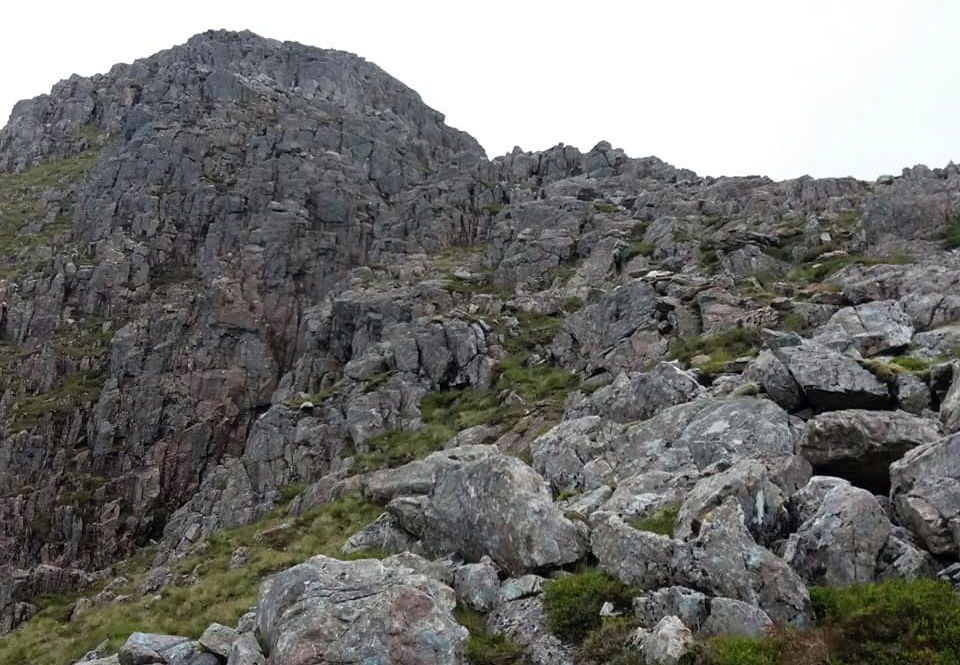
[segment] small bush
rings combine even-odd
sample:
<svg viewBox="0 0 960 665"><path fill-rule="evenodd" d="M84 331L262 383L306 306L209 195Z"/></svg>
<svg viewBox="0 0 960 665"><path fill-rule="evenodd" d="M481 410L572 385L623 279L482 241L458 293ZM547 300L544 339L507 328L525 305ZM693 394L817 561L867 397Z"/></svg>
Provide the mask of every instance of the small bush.
<svg viewBox="0 0 960 665"><path fill-rule="evenodd" d="M549 627L552 632L563 639L579 643L601 623L600 610L605 602L611 602L618 610L625 611L631 609L632 595L630 588L615 578L601 571L592 570L549 581L544 590L544 603Z"/></svg>
<svg viewBox="0 0 960 665"><path fill-rule="evenodd" d="M630 525L636 529L672 537L675 523L679 510L679 505L670 505L659 509L650 515L642 518L636 518L629 521Z"/></svg>
<svg viewBox="0 0 960 665"><path fill-rule="evenodd" d="M462 606L458 606L455 611L455 617L460 624L467 628L470 633L466 648L466 655L468 662L472 665L520 665L523 661L524 649L505 636L492 634L487 631L485 617L478 612Z"/></svg>
<svg viewBox="0 0 960 665"><path fill-rule="evenodd" d="M893 358L891 362L915 374L924 375L928 374L933 363L925 359L909 356L902 355Z"/></svg>
<svg viewBox="0 0 960 665"><path fill-rule="evenodd" d="M820 623L829 626L833 636L833 662L846 665L946 665L960 662L960 598L948 583L937 580L893 581L839 588L811 587L811 598Z"/></svg>
<svg viewBox="0 0 960 665"><path fill-rule="evenodd" d="M630 617L610 617L602 619L601 624L595 628L586 636L577 652L577 662L586 665L605 665L609 664L628 665L642 665L644 661L642 653L637 649L627 645L627 641L631 634L638 624L636 620Z"/></svg>

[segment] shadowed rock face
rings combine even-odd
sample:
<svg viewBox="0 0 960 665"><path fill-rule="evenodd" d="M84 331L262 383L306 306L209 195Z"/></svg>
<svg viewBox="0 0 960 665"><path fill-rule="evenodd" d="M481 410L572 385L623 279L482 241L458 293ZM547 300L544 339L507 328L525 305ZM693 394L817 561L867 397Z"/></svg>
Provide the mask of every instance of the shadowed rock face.
<svg viewBox="0 0 960 665"><path fill-rule="evenodd" d="M174 572L178 561L225 527L252 524L280 505L292 519L259 536L279 547L300 524L292 516L356 493L385 509L377 520L344 540L351 555L374 549L396 555L384 562L313 558L264 582L254 614L189 638L135 633L116 657L91 650L92 662L288 663L343 662L461 663L467 637L452 613L456 603L488 611L487 629L510 636L532 663L573 662L574 650L549 631L542 594L548 578L591 559L623 582L646 587L634 603L644 623L630 638L668 661L680 659L694 634L761 634L771 622L806 626L811 619L806 583L840 584L930 574L936 556L958 551L957 436L942 438L960 428L960 259L945 244L958 170L916 168L880 181L701 177L652 157L632 158L603 141L585 153L568 145L488 159L474 138L449 126L413 91L358 56L232 32L207 32L182 45L98 76L63 80L49 94L18 104L0 142L0 631L12 630L37 612L40 594L80 591L111 564L155 540L153 564L137 593L162 593L165 584L197 582ZM87 612L119 600L112 582L76 607ZM231 570L244 566L250 552L241 547L230 556Z"/></svg>

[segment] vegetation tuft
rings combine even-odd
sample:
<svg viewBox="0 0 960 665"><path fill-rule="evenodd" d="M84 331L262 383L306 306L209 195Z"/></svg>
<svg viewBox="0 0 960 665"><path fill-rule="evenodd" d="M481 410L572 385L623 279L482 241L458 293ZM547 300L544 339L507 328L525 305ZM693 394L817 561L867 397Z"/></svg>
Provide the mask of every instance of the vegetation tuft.
<svg viewBox="0 0 960 665"><path fill-rule="evenodd" d="M756 355L763 344L759 329L747 327L736 327L715 335L676 339L670 349L671 357L689 366L694 358L699 355L709 356L709 360L696 366L706 376L711 376L720 372L727 363L739 357Z"/></svg>
<svg viewBox="0 0 960 665"><path fill-rule="evenodd" d="M629 524L636 529L672 537L674 529L674 525L679 511L680 505L675 504L660 508L648 516L629 520Z"/></svg>
<svg viewBox="0 0 960 665"><path fill-rule="evenodd" d="M348 536L377 517L381 509L355 496L349 496L295 518L289 518L278 509L256 524L220 531L209 539L206 549L179 562L172 571L181 579L195 574L199 581L188 586L173 585L162 590L158 597L136 597L136 590L150 568L146 553L119 569L130 581L117 593L134 595L130 601L90 608L70 619L76 599L64 596L48 596L40 613L13 633L0 638L0 665L66 665L75 662L101 642L106 640L108 652L117 649L131 633L138 631L155 632L197 637L211 622L233 625L254 603L259 585L264 577L301 562L316 554L336 556ZM233 552L242 546L248 549L248 561L242 566L231 569L230 562ZM279 529L285 532L285 538L265 538L260 536Z"/></svg>
<svg viewBox="0 0 960 665"><path fill-rule="evenodd" d="M633 593L629 587L607 573L597 570L588 570L579 573L555 579L549 582L544 588L544 604L549 628L556 635L566 640L578 643L584 640L589 633L601 625L600 611L605 602L611 602L618 611L630 611Z"/></svg>

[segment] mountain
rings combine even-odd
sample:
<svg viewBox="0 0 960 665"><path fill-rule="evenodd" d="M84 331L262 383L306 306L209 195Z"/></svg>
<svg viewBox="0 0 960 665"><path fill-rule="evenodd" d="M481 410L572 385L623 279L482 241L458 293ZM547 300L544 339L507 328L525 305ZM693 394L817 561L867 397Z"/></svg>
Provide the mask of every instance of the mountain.
<svg viewBox="0 0 960 665"><path fill-rule="evenodd" d="M788 626L811 654L827 618L837 635L848 629L837 589L933 577L960 578L960 456L960 294L960 169L917 166L874 181L704 177L652 157L633 159L604 141L585 153L568 145L488 159L480 145L383 70L351 54L219 30L99 76L63 80L47 95L19 103L0 135L0 630L0 663L101 663L464 663L680 662L725 664L723 648L784 649L785 632L763 637L771 626ZM920 584L941 617L960 617L948 582ZM911 642L876 638L911 663ZM930 636L948 663L956 643Z"/></svg>

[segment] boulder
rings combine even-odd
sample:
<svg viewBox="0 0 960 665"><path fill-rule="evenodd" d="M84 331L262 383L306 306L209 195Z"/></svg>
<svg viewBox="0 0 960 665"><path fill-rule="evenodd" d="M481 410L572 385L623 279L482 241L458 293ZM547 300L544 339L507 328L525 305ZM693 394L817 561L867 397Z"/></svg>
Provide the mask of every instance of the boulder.
<svg viewBox="0 0 960 665"><path fill-rule="evenodd" d="M735 497L740 505L749 530L758 543L769 544L786 535L790 525L789 514L786 506L787 498L808 481L811 474L810 466L802 457L790 455L760 459L749 458L736 461L729 468L704 477L687 493L678 514L674 535L677 539L687 540L696 537L701 526L713 510L724 503L728 497Z"/></svg>
<svg viewBox="0 0 960 665"><path fill-rule="evenodd" d="M810 584L841 586L876 581L879 557L892 531L892 525L875 497L867 491L856 487L840 485L827 492L815 513L800 526L797 532L791 535L784 546L783 559Z"/></svg>
<svg viewBox="0 0 960 665"><path fill-rule="evenodd" d="M545 567L562 565L579 560L586 552L584 540L577 526L563 515L553 502L551 493L543 477L517 459L503 454L441 468L430 494L415 501L394 500L387 506L402 527L420 538L426 550L438 555L452 553L463 557L468 561L479 561L485 554L509 574L519 574Z"/></svg>
<svg viewBox="0 0 960 665"><path fill-rule="evenodd" d="M257 630L269 652L271 661L288 665L314 665L319 662L370 662L442 665L461 665L468 632L451 615L457 601L453 590L432 578L415 572L409 567L372 559L347 562L316 555L307 561L270 577L260 588L257 603Z"/></svg>
<svg viewBox="0 0 960 665"><path fill-rule="evenodd" d="M150 665L156 663L164 664L169 663L175 649L179 646L190 643L190 639L186 637L146 633L140 632L134 632L128 638L117 654L120 665Z"/></svg>
<svg viewBox="0 0 960 665"><path fill-rule="evenodd" d="M262 653L258 642L252 634L246 633L239 636L233 645L227 661L227 665L265 665L266 659Z"/></svg>
<svg viewBox="0 0 960 665"><path fill-rule="evenodd" d="M767 613L757 607L741 601L728 598L717 597L710 600L709 615L703 624L700 633L705 636L727 635L754 638L758 638L766 636L775 625Z"/></svg>
<svg viewBox="0 0 960 665"><path fill-rule="evenodd" d="M636 529L628 525L618 516L606 513L598 513L593 516L593 527L591 535L591 549L601 568L627 584L644 589L656 589L670 584L673 578L672 563L674 551L673 541L668 537Z"/></svg>
<svg viewBox="0 0 960 665"><path fill-rule="evenodd" d="M810 603L808 591L802 580L786 562L755 542L747 529L742 508L735 497L729 497L704 520L697 538L675 548L673 563L675 582L713 595L727 597L760 607L775 621L797 626L806 626L810 619Z"/></svg>
<svg viewBox="0 0 960 665"><path fill-rule="evenodd" d="M954 434L946 438L919 446L911 450L891 465L891 496L893 507L899 522L908 528L933 555L955 556L960 555L960 434Z"/></svg>
<svg viewBox="0 0 960 665"><path fill-rule="evenodd" d="M527 661L532 665L574 665L574 650L572 646L561 641L548 630L542 599L539 595L503 603L490 613L487 620L487 629L492 633L505 636L525 648Z"/></svg>
<svg viewBox="0 0 960 665"><path fill-rule="evenodd" d="M851 353L865 357L898 350L910 344L914 329L911 318L896 300L878 300L839 310L814 335L813 340L829 348L845 353Z"/></svg>
<svg viewBox="0 0 960 665"><path fill-rule="evenodd" d="M960 363L952 363L952 381L949 389L943 399L940 406L940 417L942 425L945 431L952 434L960 430Z"/></svg>
<svg viewBox="0 0 960 665"><path fill-rule="evenodd" d="M496 568L495 568L489 560L474 564L466 564L458 568L454 575L454 587L460 602L480 612L488 612L497 604L500 593L500 582Z"/></svg>
<svg viewBox="0 0 960 665"><path fill-rule="evenodd" d="M692 633L677 616L666 616L643 638L641 644L646 665L678 665L693 647L694 641Z"/></svg>
<svg viewBox="0 0 960 665"><path fill-rule="evenodd" d="M690 401L702 393L703 389L691 373L680 369L671 363L661 362L648 372L619 373L612 383L597 390L587 398L584 403L572 416L595 414L620 423L624 423L650 418L665 408Z"/></svg>
<svg viewBox="0 0 960 665"><path fill-rule="evenodd" d="M648 629L652 628L665 617L672 615L681 619L684 624L692 630L699 631L708 614L709 600L704 593L680 586L669 586L634 598L633 603L634 614L640 626Z"/></svg>
<svg viewBox="0 0 960 665"><path fill-rule="evenodd" d="M797 453L808 459L818 474L846 478L858 486L885 494L889 488L889 465L911 449L923 444L938 440L942 437L937 422L900 411L871 411L851 409L819 414L806 422L804 432L797 446Z"/></svg>
<svg viewBox="0 0 960 665"><path fill-rule="evenodd" d="M771 344L771 351L786 367L800 388L807 404L823 410L852 408L878 409L888 407L890 400L888 388L854 359L818 343L787 337L775 345Z"/></svg>

